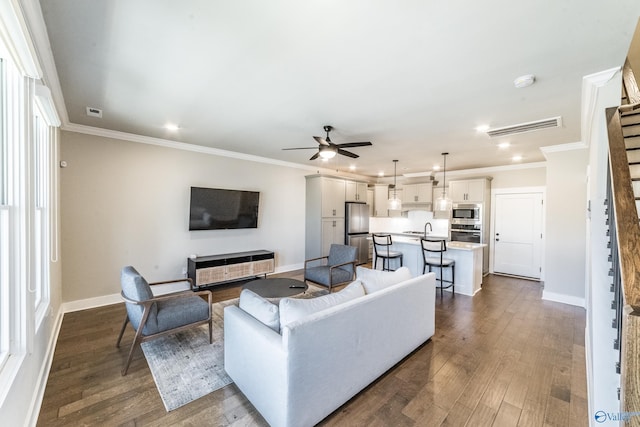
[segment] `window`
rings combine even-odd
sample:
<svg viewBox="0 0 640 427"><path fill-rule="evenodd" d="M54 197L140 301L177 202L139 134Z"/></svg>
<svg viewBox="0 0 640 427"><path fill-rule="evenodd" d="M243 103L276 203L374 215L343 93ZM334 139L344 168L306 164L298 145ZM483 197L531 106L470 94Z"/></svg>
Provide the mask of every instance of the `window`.
<svg viewBox="0 0 640 427"><path fill-rule="evenodd" d="M15 384L25 387L36 386L37 380L24 368L26 360L30 363L44 362L45 347L53 332L50 328L42 327L52 322L45 322L51 306L51 255L57 256L57 237L50 234L58 229L51 222L57 211L57 181L52 163L57 151L57 127L60 123L49 89L41 84L42 72L36 58L19 2L0 2L0 127L0 407L2 407L8 395L16 391ZM29 353L36 358L27 359Z"/></svg>
<svg viewBox="0 0 640 427"><path fill-rule="evenodd" d="M35 80L24 75L18 68L0 41L0 375L14 355L21 356L27 353L37 331L48 311L50 303L50 225L51 211L50 206L52 183L51 165L55 132L50 124L49 117L35 97Z"/></svg>
<svg viewBox="0 0 640 427"><path fill-rule="evenodd" d="M1 164L0 181L0 368L5 364L14 349L23 344L24 338L19 335L21 323L25 318L19 302L23 294L18 284L22 277L19 270L20 252L20 242L24 233L20 230L19 205L18 207L20 181L19 152L21 140L23 139L24 79L12 62L10 62L0 48L0 122L2 126L0 133L0 160Z"/></svg>
<svg viewBox="0 0 640 427"><path fill-rule="evenodd" d="M32 283L30 290L33 294L33 304L36 314L36 326L40 325L45 315L49 300L49 216L50 160L51 132L50 128L43 118L43 115L36 103L34 107L33 124L33 136L32 140L33 154L34 187L33 192L33 257L34 261Z"/></svg>
<svg viewBox="0 0 640 427"><path fill-rule="evenodd" d="M9 327L9 253L10 244L9 233L10 228L9 224L8 173L9 164L8 159L8 147L6 119L6 84L5 71L6 61L0 58L0 370L4 364L8 355L10 334Z"/></svg>

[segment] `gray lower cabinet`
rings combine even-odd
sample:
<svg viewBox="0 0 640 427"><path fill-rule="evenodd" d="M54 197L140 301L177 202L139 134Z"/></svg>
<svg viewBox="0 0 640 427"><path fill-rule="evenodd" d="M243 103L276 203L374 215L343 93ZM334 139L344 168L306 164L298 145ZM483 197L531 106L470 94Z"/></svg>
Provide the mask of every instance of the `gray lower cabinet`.
<svg viewBox="0 0 640 427"><path fill-rule="evenodd" d="M329 248L332 243L344 244L345 210L345 198L346 184L345 179L323 175L311 175L306 177L305 224L305 259L315 258L328 255Z"/></svg>

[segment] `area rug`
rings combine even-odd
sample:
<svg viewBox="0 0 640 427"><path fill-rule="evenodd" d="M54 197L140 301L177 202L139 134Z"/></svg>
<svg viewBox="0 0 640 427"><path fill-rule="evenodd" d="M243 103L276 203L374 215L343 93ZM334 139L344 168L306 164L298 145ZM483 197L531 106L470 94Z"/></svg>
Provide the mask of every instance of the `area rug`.
<svg viewBox="0 0 640 427"><path fill-rule="evenodd" d="M227 385L232 382L225 372L223 363L224 359L223 328L214 321L212 329L213 344L209 344L208 335L208 326L204 325L143 343L142 348L160 395L167 411L171 411Z"/></svg>
<svg viewBox="0 0 640 427"><path fill-rule="evenodd" d="M224 370L223 316L224 307L238 303L238 298L233 299L213 304L213 325L212 330L213 344L209 344L208 337L208 326L204 325L143 343L141 345L161 397L167 411L171 411L223 387L232 382ZM327 291L310 285L307 292L296 297L307 298L318 296Z"/></svg>

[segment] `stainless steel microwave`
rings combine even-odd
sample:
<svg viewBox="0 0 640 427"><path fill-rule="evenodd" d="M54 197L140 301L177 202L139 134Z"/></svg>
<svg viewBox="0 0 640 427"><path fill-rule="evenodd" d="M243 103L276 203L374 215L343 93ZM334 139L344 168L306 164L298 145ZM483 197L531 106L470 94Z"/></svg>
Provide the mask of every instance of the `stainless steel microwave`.
<svg viewBox="0 0 640 427"><path fill-rule="evenodd" d="M454 204L452 210L452 219L476 220L480 220L481 210L481 205L477 204Z"/></svg>

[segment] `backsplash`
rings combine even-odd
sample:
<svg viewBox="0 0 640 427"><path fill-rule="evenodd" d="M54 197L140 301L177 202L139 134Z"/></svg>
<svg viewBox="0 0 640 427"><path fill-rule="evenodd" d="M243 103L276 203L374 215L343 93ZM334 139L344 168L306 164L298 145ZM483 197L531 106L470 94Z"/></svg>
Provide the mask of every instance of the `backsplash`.
<svg viewBox="0 0 640 427"><path fill-rule="evenodd" d="M449 220L445 219L433 219L433 212L415 210L409 211L407 217L370 217L370 232L375 233L382 232L399 233L407 231L423 231L426 222L430 222L434 230L430 234L438 236L448 236L449 232Z"/></svg>

